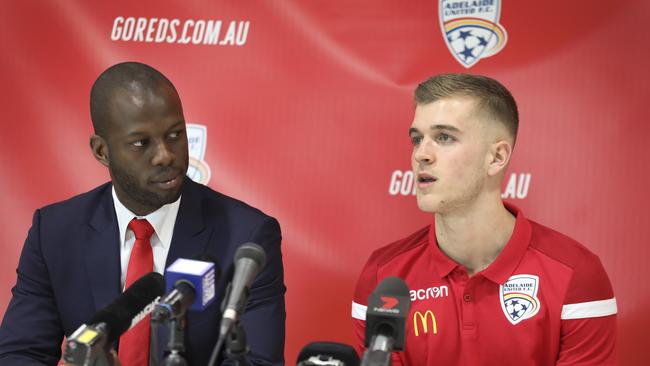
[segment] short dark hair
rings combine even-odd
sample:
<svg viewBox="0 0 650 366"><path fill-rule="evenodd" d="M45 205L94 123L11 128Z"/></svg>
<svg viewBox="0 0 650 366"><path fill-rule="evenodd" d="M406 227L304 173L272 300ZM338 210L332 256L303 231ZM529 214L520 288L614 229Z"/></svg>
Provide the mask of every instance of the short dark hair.
<svg viewBox="0 0 650 366"><path fill-rule="evenodd" d="M431 77L418 85L414 93L415 106L428 104L444 98L459 96L473 97L477 100L479 108L488 113L489 116L502 123L516 141L519 119L517 105L509 90L496 80L485 76L460 73L451 73L447 74L441 74Z"/></svg>
<svg viewBox="0 0 650 366"><path fill-rule="evenodd" d="M176 89L170 80L157 70L150 66L139 62L123 62L112 66L100 74L92 86L90 96L90 112L94 130L96 135L105 136L110 116L109 111L110 99L114 90L119 87L128 90L134 90L137 88L152 90L163 85L170 86L176 93Z"/></svg>

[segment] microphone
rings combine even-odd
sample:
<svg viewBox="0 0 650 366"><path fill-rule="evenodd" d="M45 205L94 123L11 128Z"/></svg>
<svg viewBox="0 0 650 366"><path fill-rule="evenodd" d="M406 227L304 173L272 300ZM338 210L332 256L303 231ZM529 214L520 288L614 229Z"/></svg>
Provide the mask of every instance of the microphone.
<svg viewBox="0 0 650 366"><path fill-rule="evenodd" d="M235 264L235 271L231 282L228 289L229 295L225 304L220 328L219 337L222 338L226 336L234 322L238 320L240 315L244 311L250 287L257 275L265 266L266 258L266 254L263 248L257 244L250 242L240 246L236 252L234 260Z"/></svg>
<svg viewBox="0 0 650 366"><path fill-rule="evenodd" d="M112 365L112 358L108 355L111 345L116 339L151 313L157 301L164 293L164 281L162 275L152 272L142 277L136 281L109 305L96 313L88 323L81 326L67 339L64 355L64 362L76 365Z"/></svg>
<svg viewBox="0 0 650 366"><path fill-rule="evenodd" d="M206 255L202 255L195 259L184 259L180 258L167 268L165 275L167 293L159 303L155 305L155 309L152 315L152 321L156 322L160 322L168 320L172 318L182 317L188 309L191 310L202 311L210 305L215 298L215 285L220 275L220 271L213 257Z"/></svg>
<svg viewBox="0 0 650 366"><path fill-rule="evenodd" d="M329 366L359 366L359 358L354 348L348 345L334 342L312 342L305 346L300 352L297 359L297 366L314 366L318 365Z"/></svg>
<svg viewBox="0 0 650 366"><path fill-rule="evenodd" d="M409 289L402 279L395 277L385 277L369 297L366 318L365 337L364 342L367 349L364 353L361 364L363 366L387 366L391 364L391 351L396 350L404 350L404 345L406 321L410 307Z"/></svg>
<svg viewBox="0 0 650 366"><path fill-rule="evenodd" d="M242 245L236 250L234 261L235 269L231 283L227 286L226 295L222 304L223 313L219 330L219 336L208 363L209 366L215 365L221 348L234 325L235 329L237 351L230 350L233 355L244 355L247 351L243 329L238 323L239 317L245 309L246 301L250 287L252 283L260 271L264 268L266 260L266 254L263 248L257 244L249 242Z"/></svg>

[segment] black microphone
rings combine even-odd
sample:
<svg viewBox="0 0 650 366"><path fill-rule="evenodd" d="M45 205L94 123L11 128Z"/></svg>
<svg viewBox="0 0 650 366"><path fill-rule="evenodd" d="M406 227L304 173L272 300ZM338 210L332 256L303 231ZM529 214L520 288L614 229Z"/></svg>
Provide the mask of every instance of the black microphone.
<svg viewBox="0 0 650 366"><path fill-rule="evenodd" d="M225 337L234 323L245 309L246 301L250 287L252 283L260 271L264 268L266 260L266 254L263 248L257 244L250 242L240 246L236 252L234 260L235 266L235 270L232 281L228 288L229 295L225 304L219 334L220 337Z"/></svg>
<svg viewBox="0 0 650 366"><path fill-rule="evenodd" d="M167 292L156 306L152 316L152 321L157 322L162 322L174 318L182 317L188 309L191 310L202 311L210 305L215 297L215 285L219 278L221 273L218 265L213 257L207 254L203 254L193 259L184 259L180 258L167 268L165 275Z"/></svg>
<svg viewBox="0 0 650 366"><path fill-rule="evenodd" d="M404 346L406 320L410 307L409 289L402 279L395 277L387 277L380 283L369 297L366 315L365 336L364 342L367 349L364 353L361 363L362 366L387 366L391 364L391 352L395 350L403 350Z"/></svg>
<svg viewBox="0 0 650 366"><path fill-rule="evenodd" d="M312 342L305 346L300 352L297 359L297 366L314 366L318 365L327 366L359 366L359 358L354 348L345 344L333 342Z"/></svg>
<svg viewBox="0 0 650 366"><path fill-rule="evenodd" d="M219 332L219 336L208 363L209 366L215 365L220 351L221 347L235 324L238 324L239 317L245 309L247 299L249 290L252 283L260 271L264 268L266 260L266 254L263 248L257 244L249 242L240 246L236 251L234 261L235 269L233 278L226 291L226 296L222 305L223 312ZM237 346L244 348L240 351L246 353L245 338L244 334L238 334ZM234 327L238 329L235 333L243 332L243 328L239 327Z"/></svg>
<svg viewBox="0 0 650 366"><path fill-rule="evenodd" d="M157 273L153 272L142 277L136 281L109 305L96 313L88 323L81 326L67 339L64 355L64 361L76 365L112 365L112 358L108 354L112 343L125 332L147 316L153 309L157 301L164 293L165 286L163 276Z"/></svg>

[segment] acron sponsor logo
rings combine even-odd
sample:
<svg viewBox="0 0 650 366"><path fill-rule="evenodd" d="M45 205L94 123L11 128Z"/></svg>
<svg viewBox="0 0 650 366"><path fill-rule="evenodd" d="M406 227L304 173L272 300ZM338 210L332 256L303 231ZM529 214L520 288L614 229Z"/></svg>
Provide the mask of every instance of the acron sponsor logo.
<svg viewBox="0 0 650 366"><path fill-rule="evenodd" d="M507 180L501 195L502 199L523 199L527 197L529 191L532 174L528 173L511 173ZM416 194L416 180L412 171L396 170L392 173L388 189L389 196L407 196Z"/></svg>
<svg viewBox="0 0 650 366"><path fill-rule="evenodd" d="M228 46L243 46L247 43L250 27L250 21L240 21L234 20L230 21L216 20L190 19L181 20L177 19L136 17L127 17L119 16L114 19L110 37L112 41L156 43Z"/></svg>

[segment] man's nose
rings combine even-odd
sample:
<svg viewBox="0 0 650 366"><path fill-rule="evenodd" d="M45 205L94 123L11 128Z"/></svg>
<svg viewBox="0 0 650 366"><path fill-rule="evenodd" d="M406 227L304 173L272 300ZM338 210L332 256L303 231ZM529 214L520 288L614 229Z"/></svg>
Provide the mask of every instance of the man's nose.
<svg viewBox="0 0 650 366"><path fill-rule="evenodd" d="M413 155L415 160L419 163L430 164L435 162L435 153L433 148L432 143L429 139L423 139L420 144L416 146Z"/></svg>
<svg viewBox="0 0 650 366"><path fill-rule="evenodd" d="M156 143L154 154L152 161L152 164L156 166L158 165L165 166L171 165L175 159L175 155L168 144L164 140Z"/></svg>

